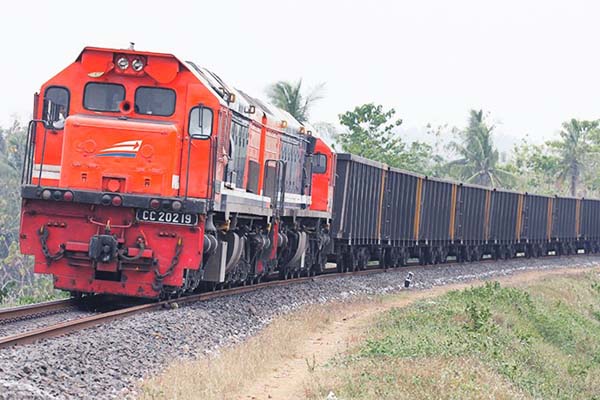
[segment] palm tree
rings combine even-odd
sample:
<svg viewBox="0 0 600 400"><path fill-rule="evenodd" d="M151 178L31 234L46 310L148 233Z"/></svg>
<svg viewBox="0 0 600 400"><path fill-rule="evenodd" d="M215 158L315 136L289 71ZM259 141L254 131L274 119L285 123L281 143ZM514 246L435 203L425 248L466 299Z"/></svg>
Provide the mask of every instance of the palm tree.
<svg viewBox="0 0 600 400"><path fill-rule="evenodd" d="M267 89L267 94L271 102L276 106L288 112L300 122L307 122L310 108L318 99L323 99L322 92L324 84L319 84L312 90L308 94L302 95L301 91L302 79L299 79L296 83L285 81L279 81L271 85Z"/></svg>
<svg viewBox="0 0 600 400"><path fill-rule="evenodd" d="M485 186L489 186L493 187L497 186L508 185L514 178L512 174L498 167L499 153L494 147L492 137L492 132L495 126L488 126L482 110L471 110L467 129L458 132L460 141L454 141L449 144L449 148L459 155L459 159L450 162L447 166L458 178L467 182Z"/></svg>
<svg viewBox="0 0 600 400"><path fill-rule="evenodd" d="M577 186L580 178L585 169L586 163L591 155L595 153L590 142L591 136L598 133L599 121L589 121L572 119L562 124L562 129L560 133L561 140L548 142L548 146L560 157L562 167L557 177L558 181L569 181L570 195L574 197L577 195Z"/></svg>

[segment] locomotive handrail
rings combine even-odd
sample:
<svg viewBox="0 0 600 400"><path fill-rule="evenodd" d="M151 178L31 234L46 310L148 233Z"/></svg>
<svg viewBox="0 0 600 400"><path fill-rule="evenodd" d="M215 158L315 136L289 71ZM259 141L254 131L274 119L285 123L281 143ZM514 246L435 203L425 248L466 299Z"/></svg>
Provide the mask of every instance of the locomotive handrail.
<svg viewBox="0 0 600 400"><path fill-rule="evenodd" d="M96 220L91 216L88 217L88 222L97 225L104 227L106 227L108 223L110 227L115 228L122 229L131 227L133 225L133 221L128 224L124 225L120 225L114 224L108 222L102 222Z"/></svg>
<svg viewBox="0 0 600 400"><path fill-rule="evenodd" d="M29 121L27 131L27 135L25 147L25 157L23 162L22 171L21 184L27 184L31 183L33 171L34 161L34 156L35 152L34 150L36 131L36 127L38 122L44 122L41 120L33 119Z"/></svg>

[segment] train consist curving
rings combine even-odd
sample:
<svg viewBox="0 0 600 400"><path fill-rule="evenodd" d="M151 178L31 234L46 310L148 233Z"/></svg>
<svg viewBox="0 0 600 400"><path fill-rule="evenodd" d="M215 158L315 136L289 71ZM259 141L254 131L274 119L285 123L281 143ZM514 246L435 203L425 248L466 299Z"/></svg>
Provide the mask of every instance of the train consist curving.
<svg viewBox="0 0 600 400"><path fill-rule="evenodd" d="M43 85L34 102L34 118L29 125L22 185L21 252L35 256L35 272L53 275L55 287L75 293L102 293L158 298L224 285L256 282L276 272L283 278L324 272L327 259L336 259L339 271L365 268L372 259L386 266L404 265L409 258L418 258L422 264L444 262L450 256L462 261L480 260L486 254L496 258L509 258L523 252L526 256L598 251L600 236L600 202L584 199L554 198L482 188L418 176L348 154L335 154L310 126L297 122L290 114L226 84L213 72L169 54L87 47L74 62Z"/></svg>

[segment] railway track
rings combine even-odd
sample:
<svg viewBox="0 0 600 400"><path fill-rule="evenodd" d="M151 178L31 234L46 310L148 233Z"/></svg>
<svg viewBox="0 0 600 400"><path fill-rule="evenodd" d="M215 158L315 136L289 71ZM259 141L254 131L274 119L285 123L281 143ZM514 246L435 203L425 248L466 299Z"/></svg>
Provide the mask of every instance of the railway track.
<svg viewBox="0 0 600 400"><path fill-rule="evenodd" d="M136 314L171 307L175 305L208 300L216 298L246 293L265 288L283 286L315 280L328 279L344 276L351 276L366 275L384 272L386 269L374 268L355 272L333 272L311 277L303 277L287 280L278 280L268 281L253 285L243 286L191 295L164 301L141 304L100 313L80 318L73 319L11 335L0 337L0 348L32 343L39 340L58 336L95 326ZM76 306L79 300L72 299L56 301L0 310L0 321L18 320L62 310Z"/></svg>
<svg viewBox="0 0 600 400"><path fill-rule="evenodd" d="M67 299L51 301L15 307L0 309L0 323L5 323L10 321L26 319L55 313L72 308L77 305L78 300L70 298L72 299Z"/></svg>
<svg viewBox="0 0 600 400"><path fill-rule="evenodd" d="M315 280L328 279L345 276L355 276L379 273L388 271L378 266L372 266L365 270L350 272L336 272L334 268L323 274L310 277L303 277L286 280L272 280L248 286L242 286L180 297L175 299L139 304L131 306L120 306L114 305L108 308L104 304L104 310L96 310L93 315L77 318L6 336L0 338L0 348L31 343L47 338L55 337L136 314L171 307L175 305L204 301L216 298L251 292L262 288L283 286ZM67 299L5 309L0 309L0 325L6 323L44 316L81 306L84 301L90 304L95 302L101 304L101 301L96 301L102 296L91 296L83 299ZM417 270L428 266L411 262L407 266ZM492 258L486 258L477 263L496 262ZM454 259L447 263L457 263ZM407 271L406 267L402 267Z"/></svg>

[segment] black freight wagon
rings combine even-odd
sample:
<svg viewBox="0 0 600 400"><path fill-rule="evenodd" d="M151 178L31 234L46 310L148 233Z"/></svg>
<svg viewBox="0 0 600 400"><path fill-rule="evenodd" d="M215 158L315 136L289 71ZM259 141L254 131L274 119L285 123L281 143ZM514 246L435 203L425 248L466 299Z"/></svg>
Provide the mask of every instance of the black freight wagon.
<svg viewBox="0 0 600 400"><path fill-rule="evenodd" d="M473 245L481 244L486 240L487 224L489 224L486 205L489 201L491 190L478 186L463 184L462 183L457 185L454 225L454 231L451 238L456 244Z"/></svg>
<svg viewBox="0 0 600 400"><path fill-rule="evenodd" d="M558 240L575 240L577 237L576 226L577 228L577 219L579 199L573 198L555 197L553 200L553 213L551 235L551 239Z"/></svg>
<svg viewBox="0 0 600 400"><path fill-rule="evenodd" d="M519 199L521 194L513 192L498 190L494 189L491 196L489 230L489 235L488 239L491 243L498 244L516 243L517 239L517 227L519 216Z"/></svg>
<svg viewBox="0 0 600 400"><path fill-rule="evenodd" d="M387 172L383 206L383 223L381 229L382 237L387 245L400 246L413 246L416 239L415 236L415 217L417 210L417 203L418 191L422 191L422 178L418 176L399 169L390 167Z"/></svg>
<svg viewBox="0 0 600 400"><path fill-rule="evenodd" d="M358 245L379 244L381 236L380 229L382 218L382 209L384 181L387 166L383 164L354 155L353 154L337 154L336 183L334 194L332 232L334 239L338 239L349 245Z"/></svg>
<svg viewBox="0 0 600 400"><path fill-rule="evenodd" d="M525 193L524 195L522 217L520 238L527 243L541 243L548 240L548 227L549 205L550 199L549 197Z"/></svg>
<svg viewBox="0 0 600 400"><path fill-rule="evenodd" d="M582 199L580 203L580 208L579 231L578 230L579 238L584 244L585 253L600 251L600 247L598 244L600 240L600 200Z"/></svg>
<svg viewBox="0 0 600 400"><path fill-rule="evenodd" d="M453 208L453 192L455 184L443 180L427 178L422 179L422 191L419 223L418 238L420 243L427 244L437 247L448 243L450 239L450 225Z"/></svg>

